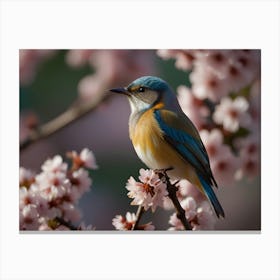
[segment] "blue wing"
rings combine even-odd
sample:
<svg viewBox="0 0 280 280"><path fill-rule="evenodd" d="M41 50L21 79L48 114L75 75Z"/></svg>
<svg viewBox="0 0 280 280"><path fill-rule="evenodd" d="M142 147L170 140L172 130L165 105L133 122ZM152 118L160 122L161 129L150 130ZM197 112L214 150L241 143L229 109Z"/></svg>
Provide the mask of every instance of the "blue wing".
<svg viewBox="0 0 280 280"><path fill-rule="evenodd" d="M165 110L155 110L154 112L155 118L164 134L164 137L169 144L175 149L176 149L181 156L189 163L194 167L198 174L202 176L209 184L217 186L217 184L213 176L210 168L209 159L205 148L196 129L189 119L183 114L183 119L177 117L177 115L172 112Z"/></svg>
<svg viewBox="0 0 280 280"><path fill-rule="evenodd" d="M213 185L217 187L217 184L213 176L210 166L208 155L204 146L196 129L190 120L184 115L180 115L180 119L175 113L167 110L155 110L154 113L155 118L164 134L165 139L187 162L193 166L203 187L205 193L208 198L211 202L218 217L221 216L220 215L224 217L224 213L223 209L218 200L212 188Z"/></svg>

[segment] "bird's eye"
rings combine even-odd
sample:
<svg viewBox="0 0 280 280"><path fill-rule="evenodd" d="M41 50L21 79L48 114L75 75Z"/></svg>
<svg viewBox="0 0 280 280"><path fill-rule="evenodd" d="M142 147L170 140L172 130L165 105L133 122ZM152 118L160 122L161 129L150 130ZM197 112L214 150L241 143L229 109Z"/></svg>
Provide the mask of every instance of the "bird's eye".
<svg viewBox="0 0 280 280"><path fill-rule="evenodd" d="M139 87L138 92L144 92L145 90L145 88L143 87Z"/></svg>

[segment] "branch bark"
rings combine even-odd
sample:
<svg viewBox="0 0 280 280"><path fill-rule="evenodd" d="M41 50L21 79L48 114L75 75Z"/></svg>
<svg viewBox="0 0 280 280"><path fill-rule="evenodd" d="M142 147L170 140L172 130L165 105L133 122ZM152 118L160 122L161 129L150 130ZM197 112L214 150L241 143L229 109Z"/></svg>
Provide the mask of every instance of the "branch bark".
<svg viewBox="0 0 280 280"><path fill-rule="evenodd" d="M51 135L63 128L67 126L93 110L102 102L108 99L111 95L102 94L100 97L93 100L89 102L80 102L78 101L74 104L68 109L60 115L43 125L32 131L26 139L20 143L20 151L24 150L34 143Z"/></svg>
<svg viewBox="0 0 280 280"><path fill-rule="evenodd" d="M139 224L141 218L144 212L144 207L140 205L139 206L137 210L136 217L136 221L134 225L133 225L131 230L137 230L137 228Z"/></svg>
<svg viewBox="0 0 280 280"><path fill-rule="evenodd" d="M176 210L177 217L181 222L184 227L185 230L192 230L192 228L187 219L185 215L185 211L182 207L180 203L176 194L177 190L177 186L176 188L175 184L171 184L169 176L167 175L167 171L170 170L172 170L172 168L168 168L170 169L161 170L157 171L161 179L164 178L164 182L165 182L167 186L168 196L171 200Z"/></svg>

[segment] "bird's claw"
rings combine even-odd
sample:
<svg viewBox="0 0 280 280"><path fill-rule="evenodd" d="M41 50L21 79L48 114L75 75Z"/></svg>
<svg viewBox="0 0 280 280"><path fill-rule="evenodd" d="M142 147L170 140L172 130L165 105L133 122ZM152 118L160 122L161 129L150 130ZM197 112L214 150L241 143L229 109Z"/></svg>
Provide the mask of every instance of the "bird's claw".
<svg viewBox="0 0 280 280"><path fill-rule="evenodd" d="M162 169L155 169L154 171L159 177L162 182L167 184L168 182L168 184L176 189L177 192L178 188L177 186L176 186L180 180L175 181L173 184L170 181L170 179L168 175L167 176L167 171L170 171L174 169L173 167L168 167L170 168Z"/></svg>
<svg viewBox="0 0 280 280"><path fill-rule="evenodd" d="M169 171L173 170L175 168L172 167L168 167L170 168L156 169L153 171L157 174L162 174L166 175L166 172Z"/></svg>

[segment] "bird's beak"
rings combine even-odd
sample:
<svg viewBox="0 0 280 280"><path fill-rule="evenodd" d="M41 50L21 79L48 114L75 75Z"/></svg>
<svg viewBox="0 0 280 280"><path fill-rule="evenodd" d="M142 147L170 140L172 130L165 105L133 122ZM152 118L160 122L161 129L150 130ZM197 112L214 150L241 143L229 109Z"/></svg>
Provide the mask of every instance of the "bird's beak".
<svg viewBox="0 0 280 280"><path fill-rule="evenodd" d="M111 92L122 94L129 96L130 95L127 89L125 88L113 88L115 89L110 89Z"/></svg>

